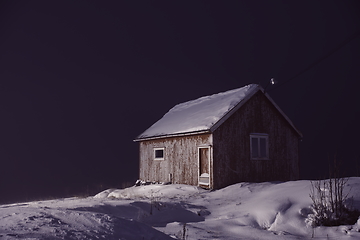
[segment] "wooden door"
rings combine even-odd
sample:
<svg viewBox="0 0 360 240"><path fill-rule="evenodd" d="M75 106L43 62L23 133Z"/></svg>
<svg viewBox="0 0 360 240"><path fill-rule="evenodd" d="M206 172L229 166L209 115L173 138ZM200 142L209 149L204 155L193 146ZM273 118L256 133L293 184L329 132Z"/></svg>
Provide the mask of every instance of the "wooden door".
<svg viewBox="0 0 360 240"><path fill-rule="evenodd" d="M199 185L205 186L209 187L210 183L210 152L209 147L200 147L198 152L199 160Z"/></svg>

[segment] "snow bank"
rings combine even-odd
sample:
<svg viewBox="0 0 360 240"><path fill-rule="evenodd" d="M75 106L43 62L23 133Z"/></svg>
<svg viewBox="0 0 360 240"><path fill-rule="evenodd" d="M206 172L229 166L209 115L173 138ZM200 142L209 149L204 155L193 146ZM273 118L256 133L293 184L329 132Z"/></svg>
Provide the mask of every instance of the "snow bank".
<svg viewBox="0 0 360 240"><path fill-rule="evenodd" d="M310 181L291 181L289 182L239 183L216 191L203 190L193 186L181 185L153 185L134 187L121 190L110 189L97 194L94 198L77 199L77 198L7 205L0 205L0 239L7 239L29 238L37 239L182 239L185 235L187 239L222 239L226 240L249 239L360 239L360 220L353 225L330 227L320 227L312 228L306 225L305 220L310 212L311 199L309 198L310 188ZM360 209L360 178L350 178L346 187L346 191L351 189L350 196L353 196L354 206Z"/></svg>
<svg viewBox="0 0 360 240"><path fill-rule="evenodd" d="M150 184L152 185L132 187L124 189L112 189L106 190L94 196L94 198L105 198L128 199L144 199L155 198L159 199L163 198L168 199L183 198L187 198L190 196L198 194L207 190L198 187L186 185L178 184L167 185L157 184Z"/></svg>
<svg viewBox="0 0 360 240"><path fill-rule="evenodd" d="M110 214L105 214L97 211L98 207L96 202L87 200L70 200L63 201L49 201L38 203L18 204L11 206L0 206L0 239L101 239L108 240L117 239L136 240L140 239L155 240L159 239L166 240L172 239L171 237L155 229L144 223L120 217ZM88 207L88 211L84 211L80 208L72 208L77 205L84 205Z"/></svg>

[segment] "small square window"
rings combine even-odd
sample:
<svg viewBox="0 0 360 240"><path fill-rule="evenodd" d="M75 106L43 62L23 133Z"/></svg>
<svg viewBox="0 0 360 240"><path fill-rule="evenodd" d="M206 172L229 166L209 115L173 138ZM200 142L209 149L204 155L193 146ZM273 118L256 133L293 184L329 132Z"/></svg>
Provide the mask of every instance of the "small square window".
<svg viewBox="0 0 360 240"><path fill-rule="evenodd" d="M269 159L269 155L268 138L268 134L251 134L250 137L250 145L251 159L258 160L265 160Z"/></svg>
<svg viewBox="0 0 360 240"><path fill-rule="evenodd" d="M164 148L154 148L154 160L164 160Z"/></svg>

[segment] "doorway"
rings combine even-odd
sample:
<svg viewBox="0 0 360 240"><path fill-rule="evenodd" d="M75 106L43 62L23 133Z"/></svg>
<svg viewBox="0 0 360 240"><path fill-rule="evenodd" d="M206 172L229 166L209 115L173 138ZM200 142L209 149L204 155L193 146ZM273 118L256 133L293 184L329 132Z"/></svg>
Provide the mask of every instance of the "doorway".
<svg viewBox="0 0 360 240"><path fill-rule="evenodd" d="M210 186L210 147L206 146L208 147L198 147L198 151L199 173L199 178L198 182L199 186L201 186L209 188Z"/></svg>

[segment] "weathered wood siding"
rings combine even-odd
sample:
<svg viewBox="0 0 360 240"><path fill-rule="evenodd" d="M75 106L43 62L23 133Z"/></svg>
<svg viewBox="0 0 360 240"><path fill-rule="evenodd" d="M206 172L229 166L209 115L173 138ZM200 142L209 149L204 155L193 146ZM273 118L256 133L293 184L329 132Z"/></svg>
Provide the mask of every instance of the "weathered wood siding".
<svg viewBox="0 0 360 240"><path fill-rule="evenodd" d="M262 92L258 92L250 99L236 112L219 127L213 134L213 153L214 165L213 174L214 188L220 188L235 183L243 181L258 182L262 181L287 180L294 180L299 178L299 159L298 148L299 136L284 118L264 95ZM269 137L269 156L270 160L251 160L250 151L250 133L266 133Z"/></svg>
<svg viewBox="0 0 360 240"><path fill-rule="evenodd" d="M139 176L141 180L149 181L168 182L170 181L169 173L172 175L172 182L191 185L198 185L198 147L212 145L212 138L211 134L204 134L200 135L186 136L178 137L174 137L159 139L143 141L140 142L140 169ZM153 149L158 147L165 148L164 153L164 160L154 160ZM210 159L210 163L212 164L212 159ZM213 156L210 153L210 158Z"/></svg>

